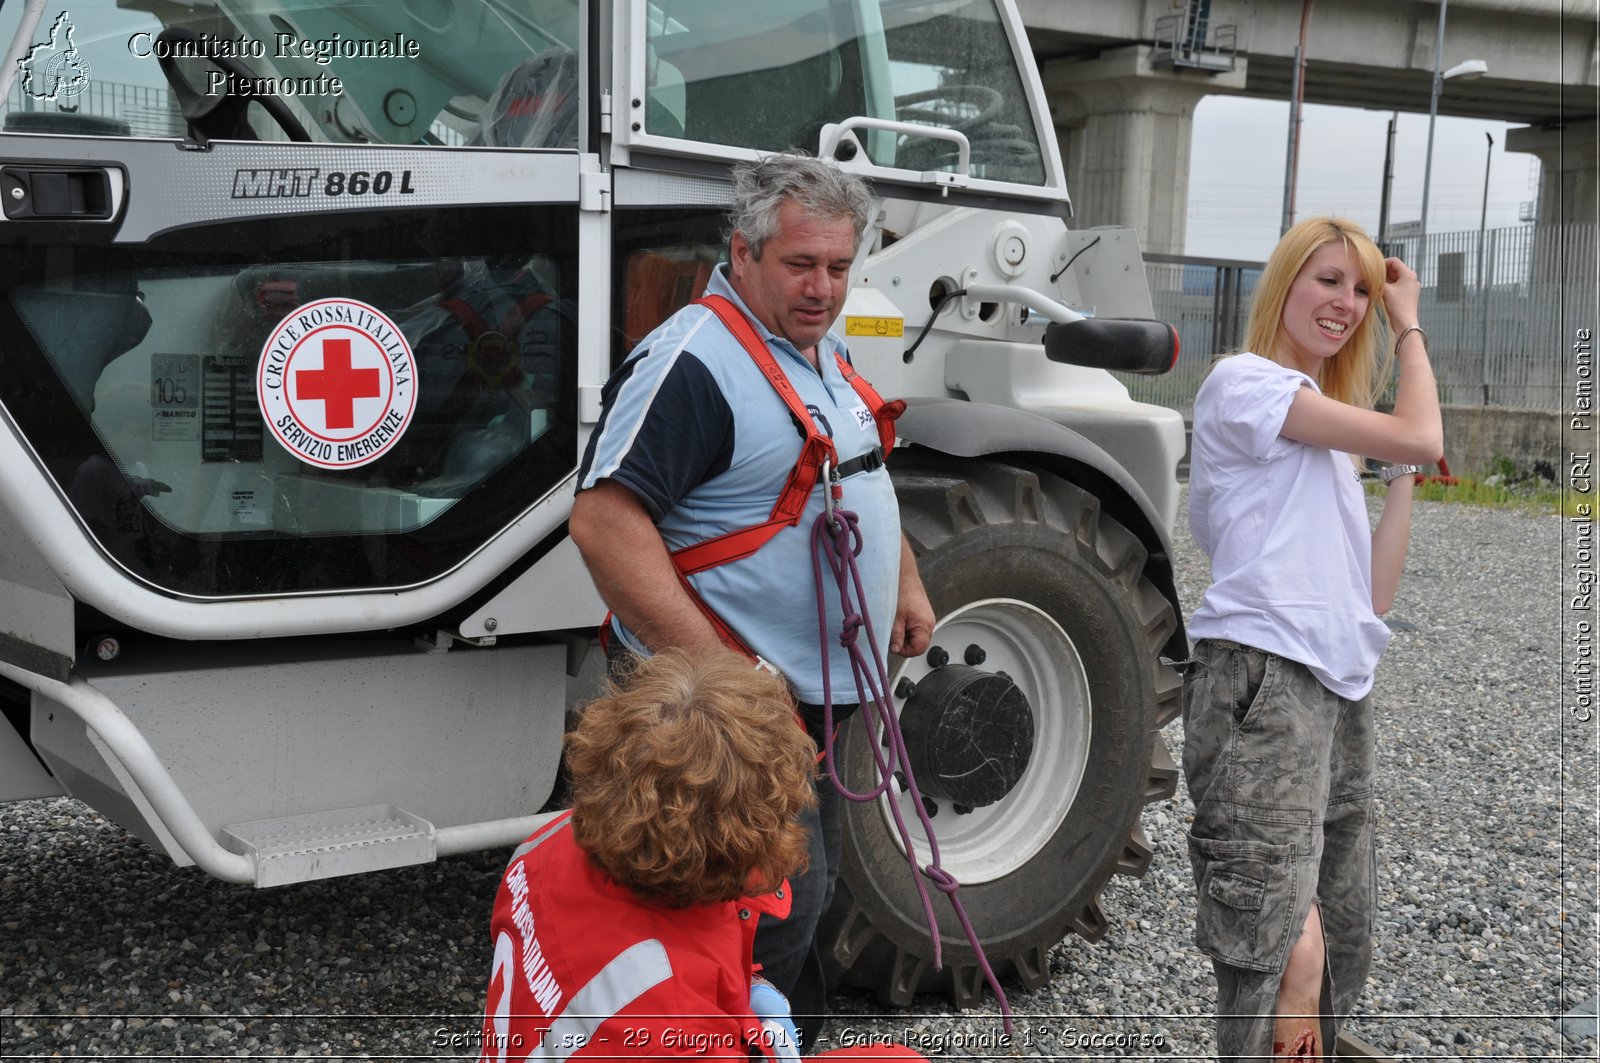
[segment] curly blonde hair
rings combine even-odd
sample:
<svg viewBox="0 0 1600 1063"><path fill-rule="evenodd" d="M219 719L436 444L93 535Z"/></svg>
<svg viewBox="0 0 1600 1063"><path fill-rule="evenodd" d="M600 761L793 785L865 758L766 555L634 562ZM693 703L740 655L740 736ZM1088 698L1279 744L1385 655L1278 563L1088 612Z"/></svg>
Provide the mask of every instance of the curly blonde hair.
<svg viewBox="0 0 1600 1063"><path fill-rule="evenodd" d="M572 819L575 841L607 874L642 898L677 908L770 892L806 863L807 836L797 817L814 803L815 747L796 719L794 705L783 682L728 650L697 654L669 649L639 662L620 684L609 684L601 697L586 707L566 746L573 785Z"/></svg>
<svg viewBox="0 0 1600 1063"><path fill-rule="evenodd" d="M1368 312L1337 354L1324 365L1317 385L1325 395L1370 410L1386 385L1392 362L1384 339L1386 315L1382 312L1386 270L1383 254L1357 223L1337 217L1315 217L1298 222L1285 233L1271 254L1256 286L1246 332L1244 349L1281 364L1285 346L1282 317L1289 289L1311 256L1323 246L1338 241L1354 253L1370 296Z"/></svg>

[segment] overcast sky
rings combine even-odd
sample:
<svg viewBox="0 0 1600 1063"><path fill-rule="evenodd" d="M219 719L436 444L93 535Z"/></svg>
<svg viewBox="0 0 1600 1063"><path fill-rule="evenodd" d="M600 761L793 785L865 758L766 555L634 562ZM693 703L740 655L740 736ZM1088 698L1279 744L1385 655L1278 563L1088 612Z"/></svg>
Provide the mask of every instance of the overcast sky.
<svg viewBox="0 0 1600 1063"><path fill-rule="evenodd" d="M1262 261L1280 235L1288 132L1288 102L1217 95L1202 100L1194 116L1186 239L1187 254ZM1331 212L1357 221L1376 237L1389 112L1308 104L1303 110L1295 219ZM1477 231L1483 202L1487 131L1494 139L1489 179L1488 228L1517 226L1520 204L1537 200L1539 162L1531 154L1503 152L1507 123L1439 116L1436 123L1428 224L1429 232ZM1390 224L1420 219L1428 114L1398 115Z"/></svg>

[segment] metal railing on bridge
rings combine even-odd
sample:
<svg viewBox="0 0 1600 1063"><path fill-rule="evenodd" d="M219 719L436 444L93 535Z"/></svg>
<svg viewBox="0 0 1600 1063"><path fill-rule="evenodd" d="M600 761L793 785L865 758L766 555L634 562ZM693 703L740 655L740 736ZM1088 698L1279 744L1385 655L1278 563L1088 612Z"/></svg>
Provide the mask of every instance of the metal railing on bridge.
<svg viewBox="0 0 1600 1063"><path fill-rule="evenodd" d="M1151 65L1204 70L1212 72L1232 71L1236 68L1237 24L1213 24L1210 17L1210 0L1181 0L1181 11L1156 18L1153 27Z"/></svg>
<svg viewBox="0 0 1600 1063"><path fill-rule="evenodd" d="M1423 286L1418 316L1429 339L1432 360L1443 403L1557 411L1563 408L1563 373L1571 363L1570 347L1578 328L1594 328L1597 284L1597 225L1585 223L1555 226L1524 226L1487 231L1447 233L1391 241L1388 250L1417 269ZM1156 317L1174 324L1180 336L1180 359L1173 372L1159 378L1122 376L1134 398L1191 413L1195 393L1215 356L1240 349L1251 300L1263 264L1182 256L1148 255L1146 269Z"/></svg>

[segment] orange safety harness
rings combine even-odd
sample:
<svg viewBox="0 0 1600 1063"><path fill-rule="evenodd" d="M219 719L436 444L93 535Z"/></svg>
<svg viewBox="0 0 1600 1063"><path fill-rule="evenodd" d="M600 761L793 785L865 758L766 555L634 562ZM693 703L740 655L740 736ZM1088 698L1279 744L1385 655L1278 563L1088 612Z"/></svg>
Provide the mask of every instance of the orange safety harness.
<svg viewBox="0 0 1600 1063"><path fill-rule="evenodd" d="M726 297L712 294L693 301L712 310L762 372L806 436L799 455L766 521L720 535L674 551L670 556L684 588L727 646L756 661L759 656L714 612L689 583L688 576L752 555L785 528L795 526L803 515L811 492L827 468L836 478L827 489L838 492L841 474L833 441L821 433L795 389L745 315ZM894 422L906 408L903 400L886 401L838 352L834 352L840 372L869 409L879 434L880 447L872 453L872 467L886 459L895 442Z"/></svg>
<svg viewBox="0 0 1600 1063"><path fill-rule="evenodd" d="M805 436L800 452L767 520L675 550L670 557L686 592L726 645L754 661L762 660L702 598L687 577L752 555L785 528L795 526L804 513L812 490L828 469L834 480L828 489L837 492L842 475L833 441L817 429L813 417L747 317L726 296L708 295L693 301L713 311L774 388ZM846 471L853 463L868 469L881 465L892 449L895 436L894 422L906 408L903 400L886 401L837 351L835 355L840 372L867 406L878 430L880 446L868 454L844 464ZM609 628L609 614L602 632Z"/></svg>

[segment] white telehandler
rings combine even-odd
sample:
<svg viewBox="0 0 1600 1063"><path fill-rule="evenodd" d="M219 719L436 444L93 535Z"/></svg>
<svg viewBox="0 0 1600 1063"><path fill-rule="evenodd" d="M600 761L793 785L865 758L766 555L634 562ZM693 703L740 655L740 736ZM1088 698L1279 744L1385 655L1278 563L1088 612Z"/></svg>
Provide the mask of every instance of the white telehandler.
<svg viewBox="0 0 1600 1063"><path fill-rule="evenodd" d="M592 691L605 665L592 640L604 610L565 531L578 459L599 414L599 388L634 343L697 292L720 255L731 163L791 146L834 159L871 180L878 204L838 327L866 378L908 404L890 468L939 623L927 656L894 662L892 681L943 858L999 971L1035 988L1049 976L1047 953L1070 930L1095 939L1108 927L1097 898L1110 875L1148 866L1140 807L1175 792L1176 770L1156 731L1176 714L1185 639L1168 550L1185 431L1176 412L1133 402L1109 369L1162 371L1176 355L1171 330L1154 322L1134 233L1119 228L1076 231L1044 93L1012 0L13 0L0 9L0 36L10 41L0 98L0 801L70 794L188 866L255 887L382 869L520 841L559 798L560 744L571 707ZM984 983L959 926L943 923L945 968L938 972L885 800L847 810L847 866L823 932L835 973L899 1005L931 989L973 1003ZM858 726L839 739L843 769L863 788L873 759Z"/></svg>

